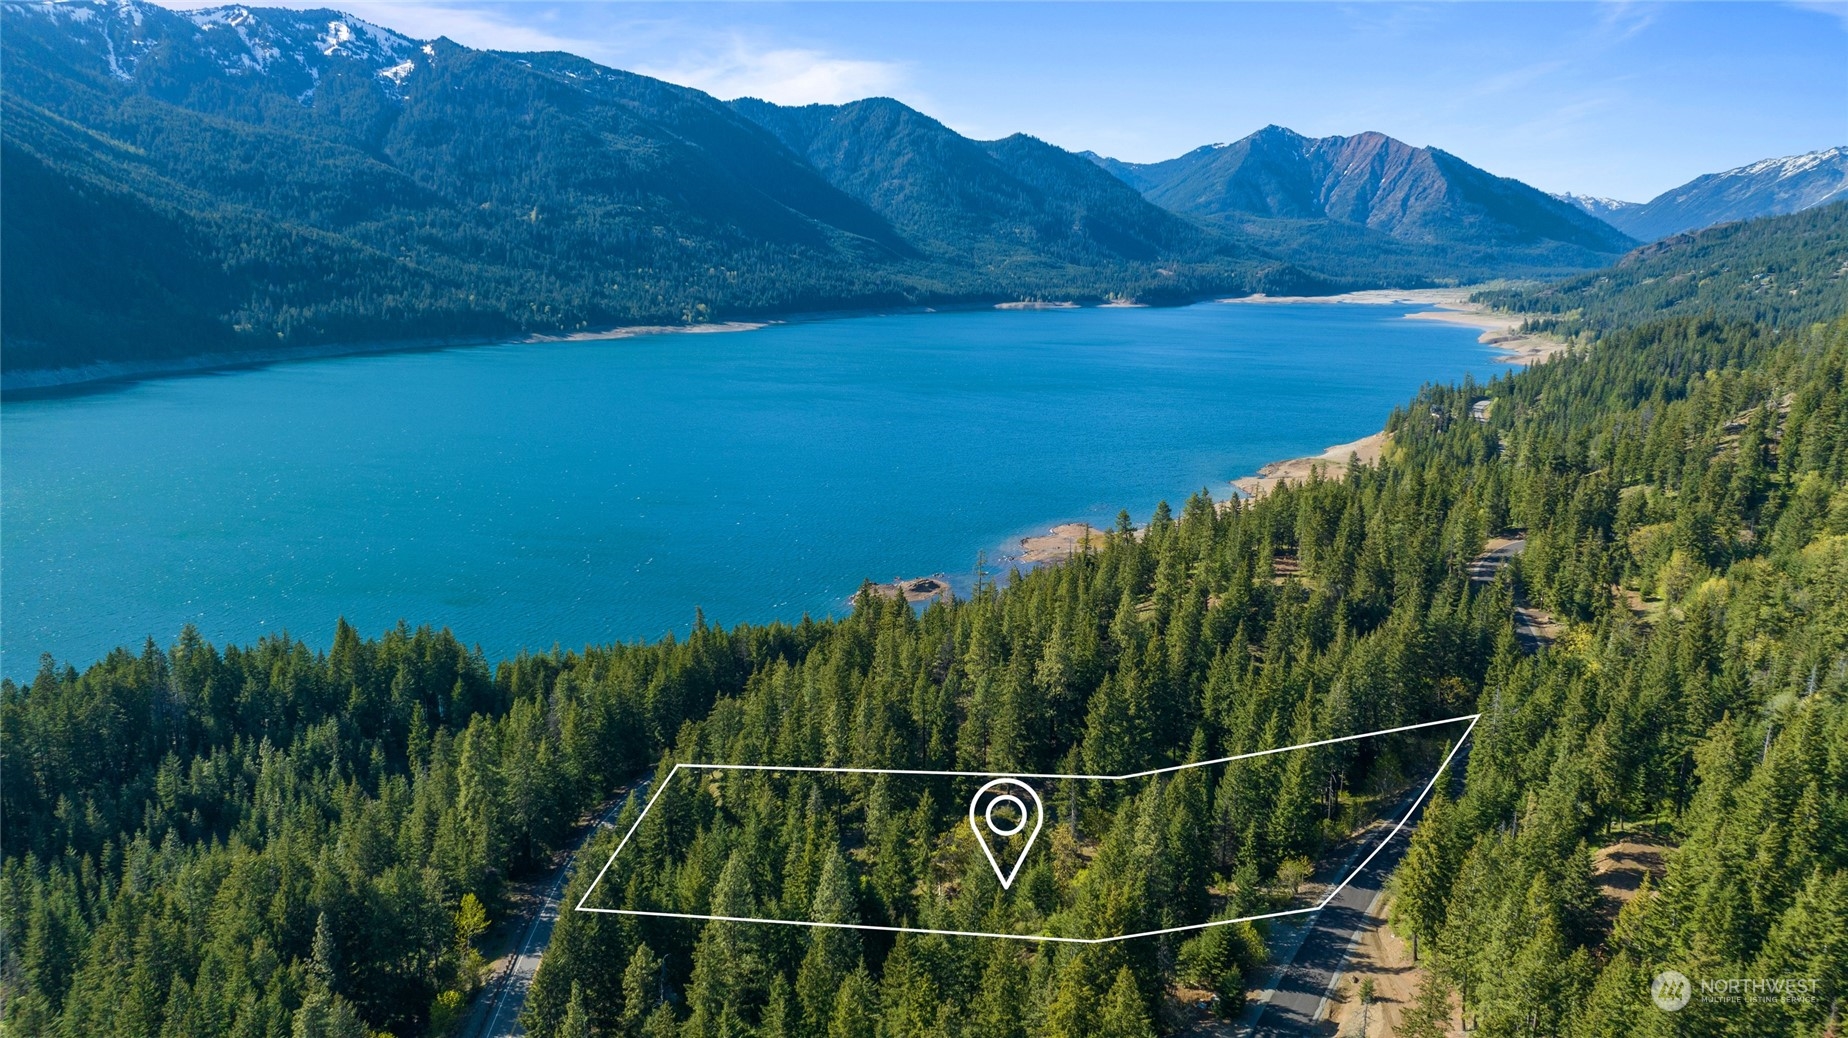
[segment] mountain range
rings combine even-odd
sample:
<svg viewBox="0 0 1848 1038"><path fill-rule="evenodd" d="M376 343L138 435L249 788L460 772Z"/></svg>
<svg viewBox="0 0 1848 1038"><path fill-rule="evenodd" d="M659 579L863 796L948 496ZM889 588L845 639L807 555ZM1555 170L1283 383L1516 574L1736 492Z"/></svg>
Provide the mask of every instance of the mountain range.
<svg viewBox="0 0 1848 1038"><path fill-rule="evenodd" d="M4 251L32 262L8 264L3 285L8 371L282 351L333 343L565 333L615 325L672 324L804 310L1032 298L1179 300L1220 292L1325 290L1336 283L1165 210L1079 157L1025 137L973 143L893 101L857 105L867 164L832 178L755 119L703 93L558 53L504 54L409 38L337 12L232 7L185 12L124 0L0 5L4 67Z"/></svg>
<svg viewBox="0 0 1848 1038"><path fill-rule="evenodd" d="M732 101L560 53L501 53L412 38L335 11L234 7L179 12L136 0L0 3L0 179L4 367L8 388L357 345L571 334L620 325L693 323L805 311L1049 299L1177 302L1212 294L1301 293L1572 273L1606 264L1637 242L1578 207L1435 150L1374 134L1314 139L1277 127L1161 163L1133 164L1064 150L1023 134L978 142L890 98L792 108L746 98Z"/></svg>
<svg viewBox="0 0 1848 1038"><path fill-rule="evenodd" d="M1334 223L1363 229L1372 236L1413 247L1434 247L1454 256L1459 249L1483 257L1521 258L1537 265L1590 266L1637 244L1625 234L1576 207L1518 181L1494 176L1439 149L1415 147L1378 133L1312 139L1274 124L1231 144L1205 146L1164 162L1137 165L1086 153L1093 160L1164 208L1234 230L1250 228L1263 222Z"/></svg>
<svg viewBox="0 0 1848 1038"><path fill-rule="evenodd" d="M1767 159L1718 173L1704 175L1641 203L1569 194L1556 196L1640 240L1650 241L1727 222L1798 212L1848 197L1848 147L1835 147L1787 157Z"/></svg>

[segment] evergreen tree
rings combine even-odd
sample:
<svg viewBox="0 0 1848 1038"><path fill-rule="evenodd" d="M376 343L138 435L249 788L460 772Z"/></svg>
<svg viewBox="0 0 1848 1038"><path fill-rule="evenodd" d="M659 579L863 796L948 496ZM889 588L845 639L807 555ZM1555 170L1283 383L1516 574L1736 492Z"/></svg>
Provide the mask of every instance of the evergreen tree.
<svg viewBox="0 0 1848 1038"><path fill-rule="evenodd" d="M706 924L694 952L694 966L688 992L689 1018L685 1026L691 1035L732 1038L749 1034L763 985L765 965L759 934L752 924L716 920ZM752 892L748 859L741 850L729 857L713 889L710 914L737 919L756 915L756 902Z"/></svg>
<svg viewBox="0 0 1848 1038"><path fill-rule="evenodd" d="M592 1030L581 987L574 983L563 1019L556 1033L559 1038L591 1038Z"/></svg>
<svg viewBox="0 0 1848 1038"><path fill-rule="evenodd" d="M1120 968L1110 989L1104 997L1099 1016L1098 1038L1154 1038L1155 1032L1141 993L1129 968L1125 966Z"/></svg>
<svg viewBox="0 0 1848 1038"><path fill-rule="evenodd" d="M622 975L622 993L623 999L620 1023L625 1033L638 1035L644 1023L660 1003L659 990L661 962L646 943L638 946Z"/></svg>
<svg viewBox="0 0 1848 1038"><path fill-rule="evenodd" d="M1392 876L1393 896L1391 911L1394 926L1411 939L1413 962L1417 961L1421 942L1429 943L1443 925L1443 913L1454 877L1450 856L1453 837L1450 831L1450 805L1440 784L1432 793L1403 858Z"/></svg>
<svg viewBox="0 0 1848 1038"><path fill-rule="evenodd" d="M827 1038L875 1038L877 1021L877 990L863 968L848 975L836 993L834 1007L825 1033Z"/></svg>
<svg viewBox="0 0 1848 1038"><path fill-rule="evenodd" d="M857 930L821 927L810 930L807 951L796 976L795 989L808 1032L817 1035L827 1031L843 981L860 966L860 939ZM827 852L811 909L810 919L816 922L838 924L858 922L858 915L845 861L836 849Z"/></svg>

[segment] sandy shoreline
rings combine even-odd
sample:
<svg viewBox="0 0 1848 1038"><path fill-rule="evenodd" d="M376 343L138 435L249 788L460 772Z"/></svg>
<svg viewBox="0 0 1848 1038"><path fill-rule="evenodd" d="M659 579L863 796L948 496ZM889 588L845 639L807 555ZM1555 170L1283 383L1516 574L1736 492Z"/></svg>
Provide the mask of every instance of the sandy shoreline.
<svg viewBox="0 0 1848 1038"><path fill-rule="evenodd" d="M9 372L0 378L0 390L7 394L82 391L101 385L142 379L266 367L273 364L353 356L424 352L479 346L601 341L659 334L693 334L749 331L764 328L771 322L734 321L695 325L649 326L625 326L560 335L494 336L466 336L400 341L324 344L225 354L212 354L135 362L98 362L70 367Z"/></svg>
<svg viewBox="0 0 1848 1038"><path fill-rule="evenodd" d="M1065 523L1055 526L1045 534L1021 538L1019 542L1021 550L1016 560L1027 565L1039 565L1062 560L1087 547L1095 549L1103 546L1104 532L1086 523Z"/></svg>
<svg viewBox="0 0 1848 1038"><path fill-rule="evenodd" d="M1490 311L1468 300L1474 288L1364 290L1327 296L1267 296L1262 294L1216 300L1226 304L1263 305L1318 304L1428 306L1436 308L1407 314L1406 319L1437 321L1482 329L1478 341L1500 352L1497 362L1521 365L1540 363L1569 349L1568 344L1516 332L1524 316ZM1340 478L1352 458L1364 465L1378 465L1391 437L1383 431L1349 442L1332 446L1318 455L1274 461L1261 466L1255 474L1232 479L1229 485L1246 498L1261 497L1282 484L1306 482L1318 468L1325 478ZM1066 523L1053 527L1048 533L1020 539L1019 563L1037 565L1059 561L1077 552L1087 535L1101 545L1102 534L1085 523Z"/></svg>
<svg viewBox="0 0 1848 1038"><path fill-rule="evenodd" d="M1520 333L1516 330L1525 320L1525 316L1491 311L1469 300L1474 288L1442 288L1402 290L1366 290L1327 296L1273 296L1258 295L1217 300L1222 303L1268 305L1309 303L1363 305L1416 305L1442 308L1406 314L1406 319L1438 321L1483 329L1477 340L1500 351L1499 362L1520 365L1540 363L1568 350L1567 344L1554 340Z"/></svg>
<svg viewBox="0 0 1848 1038"><path fill-rule="evenodd" d="M1363 290L1320 296L1271 296L1261 293L1240 297L1220 298L1216 302L1247 304L1296 304L1423 305L1468 308L1475 306L1467 300L1475 288L1436 288L1432 289L1385 289Z"/></svg>
<svg viewBox="0 0 1848 1038"><path fill-rule="evenodd" d="M0 375L0 393L10 396L81 392L108 384L154 378L256 368L295 361L402 352L422 352L474 346L610 340L644 335L752 331L769 325L888 313L936 312L940 310L1062 310L1086 308L1074 301L1018 301L991 304L972 302L934 306L836 310L785 314L759 321L732 321L700 325L621 326L585 332L520 336L458 336L340 343L126 362L105 361L59 368L34 368ZM1563 344L1513 332L1522 320L1519 316L1491 313L1468 301L1471 288L1367 290L1324 296L1252 296L1214 299L1218 302L1254 305L1303 303L1377 305L1426 305L1445 309L1411 314L1407 318L1450 321L1484 328L1480 340L1505 354L1500 360L1516 364L1538 363L1566 349ZM1149 304L1113 299L1094 308L1140 308Z"/></svg>
<svg viewBox="0 0 1848 1038"><path fill-rule="evenodd" d="M1280 460L1263 465L1256 474L1231 480L1230 485L1240 496L1249 499L1262 497L1279 485L1306 482L1318 469L1324 478L1340 479L1352 459L1364 465L1378 465L1391 438L1387 432L1382 431L1354 441L1333 446L1315 456ZM1084 549L1099 550L1103 545L1106 532L1083 521L1057 524L1045 533L1019 538L1017 552L1006 559L1021 566L1033 567L1062 561ZM1232 499L1229 494L1220 504Z"/></svg>
<svg viewBox="0 0 1848 1038"><path fill-rule="evenodd" d="M1264 464L1256 474L1231 480L1230 485L1238 495L1248 499L1261 497L1282 484L1305 482L1318 469L1325 478L1340 479L1352 458L1364 465L1378 465L1390 436L1383 431L1354 441L1333 446L1315 456L1282 460ZM1103 547L1106 532L1083 521L1057 524L1045 533L1019 538L1017 552L1006 559L1021 566L1032 567L1063 561L1085 549L1098 550ZM1222 506L1232 497L1228 496L1218 501Z"/></svg>
<svg viewBox="0 0 1848 1038"><path fill-rule="evenodd" d="M1317 469L1321 470L1325 478L1340 478L1352 458L1364 465L1377 465L1391 436L1384 431L1350 442L1333 446L1318 455L1272 462L1260 467L1257 474L1232 480L1231 485L1247 497L1261 497L1281 484L1306 482Z"/></svg>
<svg viewBox="0 0 1848 1038"><path fill-rule="evenodd" d="M1231 480L1230 485L1244 498L1258 498L1281 484L1307 481L1315 470L1320 470L1325 478L1340 478L1352 458L1364 465L1378 465L1390 437L1383 431L1354 441L1333 446L1316 456L1283 460L1265 464L1253 475ZM1085 549L1102 549L1106 532L1083 521L1057 524L1045 533L1019 538L1017 552L1008 560L1029 567L1059 562Z"/></svg>
<svg viewBox="0 0 1848 1038"><path fill-rule="evenodd" d="M775 322L730 321L691 325L621 326L604 330L573 333L562 335L533 335L508 341L512 343L579 342L623 339L642 335L724 333L760 330Z"/></svg>
<svg viewBox="0 0 1848 1038"><path fill-rule="evenodd" d="M1482 328L1478 341L1501 352L1498 362L1520 365L1542 363L1568 350L1570 346L1560 341L1521 333L1516 330L1524 320L1524 316L1486 311L1477 306L1466 310L1437 310L1407 314L1406 319L1427 320Z"/></svg>

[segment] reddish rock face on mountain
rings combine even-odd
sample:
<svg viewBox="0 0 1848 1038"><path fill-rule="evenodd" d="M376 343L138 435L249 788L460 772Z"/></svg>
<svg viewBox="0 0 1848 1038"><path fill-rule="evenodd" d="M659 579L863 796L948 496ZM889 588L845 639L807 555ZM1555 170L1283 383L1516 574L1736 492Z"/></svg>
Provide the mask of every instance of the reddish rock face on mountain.
<svg viewBox="0 0 1848 1038"><path fill-rule="evenodd" d="M1361 226L1407 243L1479 246L1529 246L1550 243L1591 253L1615 253L1633 244L1625 235L1582 210L1515 180L1495 176L1438 149L1415 147L1377 132L1311 139L1279 126L1270 126L1230 144L1206 146L1165 162L1141 164L1096 160L1157 203L1175 211L1234 225L1253 219L1326 220Z"/></svg>

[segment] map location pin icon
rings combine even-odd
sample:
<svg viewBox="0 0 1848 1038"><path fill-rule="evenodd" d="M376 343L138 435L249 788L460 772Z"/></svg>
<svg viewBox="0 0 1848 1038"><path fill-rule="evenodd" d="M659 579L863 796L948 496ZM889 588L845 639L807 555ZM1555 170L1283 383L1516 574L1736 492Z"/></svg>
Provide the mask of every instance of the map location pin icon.
<svg viewBox="0 0 1848 1038"><path fill-rule="evenodd" d="M1043 806L1037 792L1024 781L1013 778L996 778L983 785L970 800L969 823L978 843L1004 889L1010 888L1039 833L1043 822ZM1010 857L1013 864L1004 870L1002 862ZM1017 841L1020 848L1015 853L1011 847ZM1025 832L1024 841L1016 840Z"/></svg>

